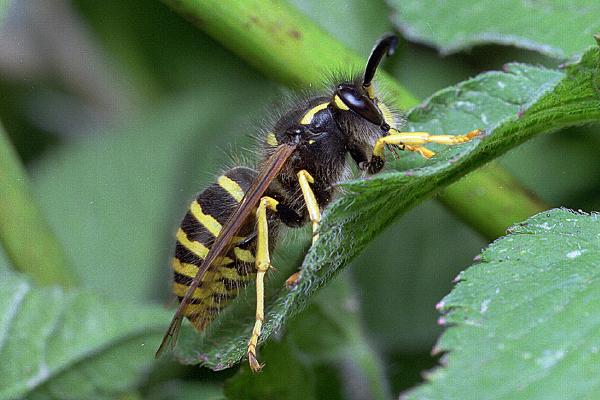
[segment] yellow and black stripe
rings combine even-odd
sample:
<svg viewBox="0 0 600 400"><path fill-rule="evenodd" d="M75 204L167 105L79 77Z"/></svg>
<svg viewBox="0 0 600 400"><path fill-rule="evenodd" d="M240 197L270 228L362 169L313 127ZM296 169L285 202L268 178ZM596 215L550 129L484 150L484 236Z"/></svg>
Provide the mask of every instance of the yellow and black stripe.
<svg viewBox="0 0 600 400"><path fill-rule="evenodd" d="M191 204L176 234L177 241L172 266L174 273L173 291L181 301L209 250L229 217L239 205L256 176L256 171L243 167L237 167L218 177L217 182L202 191ZM234 240L229 251L215 261L204 276L199 286L193 294L184 314L198 330L202 330L229 301L237 295L238 289L246 285L255 275L255 257L254 222L241 228L239 235Z"/></svg>

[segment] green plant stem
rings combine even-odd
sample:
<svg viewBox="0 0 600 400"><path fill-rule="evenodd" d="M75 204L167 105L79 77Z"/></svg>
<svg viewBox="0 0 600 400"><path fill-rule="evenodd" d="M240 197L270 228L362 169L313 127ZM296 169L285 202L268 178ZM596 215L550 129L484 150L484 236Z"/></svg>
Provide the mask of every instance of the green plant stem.
<svg viewBox="0 0 600 400"><path fill-rule="evenodd" d="M474 173L471 173L461 180L459 184L454 184L447 187L439 197L440 201L471 226L476 228L482 235L488 238L496 238L505 234L506 221L521 221L532 215L550 207L535 195L523 188L516 179L493 161Z"/></svg>
<svg viewBox="0 0 600 400"><path fill-rule="evenodd" d="M225 2L214 0L163 0L168 4L179 11L219 42L268 76L292 87L303 87L320 84L331 69L341 66L359 71L364 68L365 58L355 54L325 32L306 16L284 1L232 0ZM473 172L468 180L462 180L453 184L444 190L441 195L442 202L470 225L489 239L494 239L503 233L510 225L546 208L544 204L530 195L519 183L496 163L484 170ZM396 101L398 106L405 109L416 105L418 100L386 73L381 73L378 78ZM511 199L514 205L510 213L506 212L506 199ZM481 185L481 190L474 184Z"/></svg>
<svg viewBox="0 0 600 400"><path fill-rule="evenodd" d="M65 287L72 287L78 282L57 239L37 205L28 183L28 178L19 158L6 135L2 126L0 126L0 241L14 268L28 274L36 283L44 285L59 284Z"/></svg>
<svg viewBox="0 0 600 400"><path fill-rule="evenodd" d="M336 316L340 319L339 325L346 332L348 343L348 353L343 362L351 371L354 367L359 371L365 381L369 383L366 389L369 398L376 400L382 400L392 398L391 390L385 377L385 373L382 359L376 348L369 342L364 332L359 310L342 307L342 310ZM341 276L333 282L336 298L344 304L356 301L356 290L353 286L347 274ZM346 379L354 379L355 377L351 375L343 377ZM353 387L349 383L346 387ZM326 301L337 301L328 299Z"/></svg>
<svg viewBox="0 0 600 400"><path fill-rule="evenodd" d="M354 321L353 326L349 327L348 331L350 343L349 349L350 353L344 362L350 365L355 364L361 372L369 386L368 391L372 399L392 399L391 390L387 381L382 359L380 355L374 347L368 342L366 334L364 333L359 321ZM340 279L340 281L344 280L347 285L347 279Z"/></svg>

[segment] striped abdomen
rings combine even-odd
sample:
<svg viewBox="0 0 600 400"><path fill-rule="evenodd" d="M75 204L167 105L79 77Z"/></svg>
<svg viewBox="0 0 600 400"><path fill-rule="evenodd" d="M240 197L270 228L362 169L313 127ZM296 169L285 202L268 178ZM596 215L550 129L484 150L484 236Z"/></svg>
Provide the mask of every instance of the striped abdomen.
<svg viewBox="0 0 600 400"><path fill-rule="evenodd" d="M190 206L176 234L177 242L172 265L174 272L173 290L180 302L191 283L210 247L230 216L238 206L244 194L249 188L257 173L251 169L243 167L237 167L220 176L216 182L200 193ZM230 300L236 296L239 289L247 284L256 275L254 254L255 246L254 231L255 225L253 220L244 225L235 238L228 252L217 259L205 274L200 284L193 294L184 314L198 330L202 330Z"/></svg>

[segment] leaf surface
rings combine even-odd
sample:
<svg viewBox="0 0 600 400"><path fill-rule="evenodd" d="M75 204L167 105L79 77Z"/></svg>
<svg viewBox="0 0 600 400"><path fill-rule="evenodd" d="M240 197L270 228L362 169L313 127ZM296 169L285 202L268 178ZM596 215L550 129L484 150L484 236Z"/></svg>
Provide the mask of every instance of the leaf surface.
<svg viewBox="0 0 600 400"><path fill-rule="evenodd" d="M491 43L510 45L532 50L557 58L565 59L581 53L593 42L592 36L600 31L600 3L595 0L583 0L575 2L568 2L561 0L549 0L541 2L535 2L524 0L514 0L475 2L460 0L437 1L433 0L387 0L389 5L394 9L393 22L407 38L435 46L443 53L451 53L477 45Z"/></svg>
<svg viewBox="0 0 600 400"><path fill-rule="evenodd" d="M153 362L154 343L159 339L170 314L158 307L140 306L111 302L86 290L63 291L57 287L36 287L19 275L6 271L0 273L0 356L3 361L0 365L0 399L9 399L27 396L34 398L76 399L87 398L111 398L129 388L133 381L140 379L140 373Z"/></svg>
<svg viewBox="0 0 600 400"><path fill-rule="evenodd" d="M512 228L510 234L496 241L482 253L480 262L460 274L460 284L440 303L444 322L450 326L437 345L437 351L449 351L443 361L444 366L429 376L429 383L408 394L407 399L565 399L594 398L600 388L600 317L596 311L600 305L600 218L598 214L587 215L564 209L557 209L541 213Z"/></svg>

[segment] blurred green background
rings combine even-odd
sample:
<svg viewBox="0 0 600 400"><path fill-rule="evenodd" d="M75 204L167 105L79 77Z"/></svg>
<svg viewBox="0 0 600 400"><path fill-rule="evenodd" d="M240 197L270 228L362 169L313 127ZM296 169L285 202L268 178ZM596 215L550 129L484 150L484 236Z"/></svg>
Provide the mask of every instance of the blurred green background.
<svg viewBox="0 0 600 400"><path fill-rule="evenodd" d="M168 265L176 227L191 197L251 146L251 138L264 113L286 91L281 85L258 73L162 2L146 0L10 1L0 37L0 119L30 173L37 199L84 285L120 302L170 304ZM435 304L452 288L452 280L488 242L433 199L411 211L372 243L341 278L350 282L352 308L358 310L361 339L374 354L394 395L422 380L421 372L437 364L430 352L440 331ZM540 137L501 157L501 164L550 205L589 210L599 209L600 166L596 150L600 144L596 126ZM559 62L534 53L503 46L482 46L465 53L441 57L432 49L402 40L399 52L383 67L420 99L485 70L500 69L506 61L521 61L555 67ZM392 28L384 2L359 2L292 0L293 4L350 48L366 57L376 37ZM352 385L361 375L347 359L314 358L307 364L301 344L308 339L297 339L291 344L284 338L265 345L264 361L277 366L277 357L302 364L295 379L303 387L308 381L319 398L352 398ZM172 388L173 379L184 379L192 396L197 382L220 383L239 373L228 385L228 393L237 393L247 371L230 370L216 373L163 361L130 395L166 399L182 388ZM304 329L316 335L328 326L312 306L289 330ZM261 375L260 380L276 379L275 370ZM276 260L294 257L283 251Z"/></svg>

